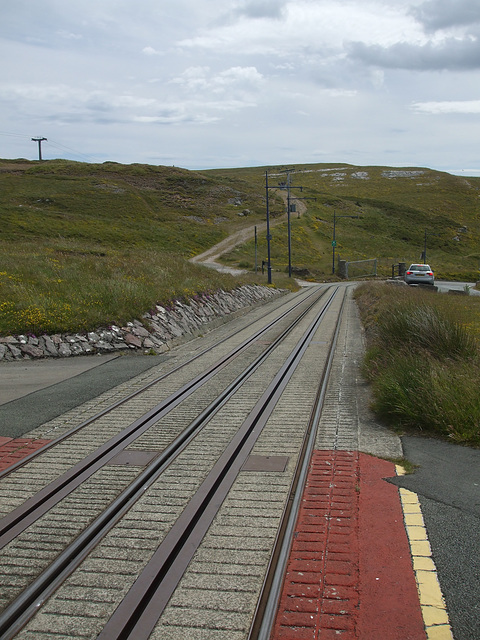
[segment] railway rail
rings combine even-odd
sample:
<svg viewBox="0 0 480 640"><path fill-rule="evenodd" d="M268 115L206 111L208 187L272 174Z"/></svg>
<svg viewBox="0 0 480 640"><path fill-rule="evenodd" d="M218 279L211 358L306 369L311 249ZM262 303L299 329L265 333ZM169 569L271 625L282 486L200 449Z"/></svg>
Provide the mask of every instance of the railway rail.
<svg viewBox="0 0 480 640"><path fill-rule="evenodd" d="M197 638L240 640L268 638L298 503L319 420L348 287L335 286L314 287L286 300L269 314L258 314L254 321L158 375L135 391L62 434L46 447L0 475L0 564L4 581L0 596L0 639L96 638L100 640L186 637Z"/></svg>

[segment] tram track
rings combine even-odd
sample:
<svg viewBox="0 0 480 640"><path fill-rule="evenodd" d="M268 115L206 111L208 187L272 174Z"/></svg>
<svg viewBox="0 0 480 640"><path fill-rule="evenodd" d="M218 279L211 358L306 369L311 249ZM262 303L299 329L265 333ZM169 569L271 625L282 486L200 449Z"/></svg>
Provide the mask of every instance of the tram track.
<svg viewBox="0 0 480 640"><path fill-rule="evenodd" d="M211 507L212 502L221 505L255 445L307 350L311 345L338 291L334 287L307 303L294 322L290 322L269 345L262 345L261 351L237 376L223 384L223 390L196 414L196 418L163 449L141 473L132 474L132 479L101 515L96 518L11 602L0 616L1 639L13 638L27 623L31 616L63 582L99 542L164 473L198 435L242 388L246 381L251 379L285 343L294 341L294 346L281 364L242 420L225 437L228 446L220 445L216 460L197 484L155 550L150 560L137 575L135 590L127 593L98 636L102 640L117 638L148 638L158 618L157 613L163 611L197 548L219 510ZM53 507L58 504L111 461L120 452L133 445L135 441L204 385L208 385L216 375L224 376L224 371L233 361L240 361L243 353L267 334L265 329L254 334L233 351L213 364L201 375L195 377L129 426L128 432L110 441L77 465L5 517L0 522L0 544L7 549L12 546L19 535L33 526ZM318 397L310 410L314 416L319 404ZM321 298L321 309L313 311ZM182 558L183 566L179 569L178 558ZM192 536L198 542L192 546ZM307 330L301 327L308 322Z"/></svg>
<svg viewBox="0 0 480 640"><path fill-rule="evenodd" d="M5 476L13 472L47 450L57 445L64 440L70 437L82 429L145 392L152 387L159 384L163 380L177 371L187 366L213 349L208 347L180 364L170 371L158 377L144 385L140 388L119 400L114 402L104 409L74 427L42 447L41 449L33 452L20 460L6 469L0 472L0 481ZM233 351L225 358L211 367L209 373L215 372L231 358L236 356L253 342L258 339L282 319L294 311L301 302L298 302L292 307L288 309L277 318L245 341L241 346ZM216 346L222 342L226 342L231 336L227 336L220 341ZM170 397L168 401L174 401ZM202 374L203 379L206 374ZM308 297L315 295L311 294ZM156 406L155 411L158 410Z"/></svg>
<svg viewBox="0 0 480 640"><path fill-rule="evenodd" d="M21 531L62 499L121 451L137 439L163 417L207 382L214 376L219 374L226 365L243 352L283 318L284 314L255 333L232 351L176 390L160 403L136 420L123 430L40 491L0 521L0 550ZM171 458L173 452L177 452L180 446L229 396L287 335L311 308L311 304L269 345L262 352L207 408L168 446L162 457L162 462ZM58 444L83 428L139 394L137 392L120 403L116 403L107 411L103 411L57 440ZM145 386L144 391L164 380L166 375ZM45 448L33 454L32 459L50 448L48 444Z"/></svg>
<svg viewBox="0 0 480 640"><path fill-rule="evenodd" d="M99 412L70 429L45 446L0 473L0 482L6 478L6 500L2 500L0 484L0 514L8 519L0 519L0 537L4 534L3 527L13 516L5 510L6 505L12 504L11 512L15 509L15 499L16 477L23 484L22 467L29 463L28 485L32 488L29 497L25 490L18 492L18 506L22 512L31 507L25 504L28 498L38 494L48 485L59 480L63 474L70 476L88 464L87 455L99 458L99 449L106 450L123 438L125 447L129 445L128 439L131 434L137 432L137 441L141 440L141 433L148 432L148 426L169 404L172 409L181 395L185 398L194 385L202 386L208 377L218 373L227 362L236 359L250 347L251 352L256 348L264 350L261 339L271 331L282 331L281 327L293 327L290 316L295 314L302 305L311 304L310 298L319 296L314 292L300 298L292 304L282 305L278 313L273 312L273 320L262 321L260 329L247 332L248 338L235 341L232 349L230 342L237 337L236 333L231 334L175 366L170 370L144 384L136 391L110 404ZM163 429L153 448L167 447L178 433L170 434L169 429ZM215 354L223 348L220 359ZM76 471L71 470L76 461L78 465ZM196 406L193 410L195 417L198 411ZM10 487L9 477L14 476ZM159 404L158 395L164 400ZM40 459L33 471L36 459ZM175 424L182 422L175 418ZM141 421L147 428L142 429ZM321 290L320 297L325 293Z"/></svg>

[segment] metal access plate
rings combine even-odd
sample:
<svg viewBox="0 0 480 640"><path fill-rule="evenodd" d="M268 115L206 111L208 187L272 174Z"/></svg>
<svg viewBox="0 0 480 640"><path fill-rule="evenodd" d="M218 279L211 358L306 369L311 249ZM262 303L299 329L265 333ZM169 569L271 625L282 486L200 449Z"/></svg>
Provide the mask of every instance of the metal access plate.
<svg viewBox="0 0 480 640"><path fill-rule="evenodd" d="M277 472L284 472L289 460L289 456L272 456L250 455L247 459L242 468L243 471L254 471Z"/></svg>
<svg viewBox="0 0 480 640"><path fill-rule="evenodd" d="M159 451L133 450L123 450L111 459L108 464L111 465L121 466L125 465L142 467L148 465L159 453Z"/></svg>

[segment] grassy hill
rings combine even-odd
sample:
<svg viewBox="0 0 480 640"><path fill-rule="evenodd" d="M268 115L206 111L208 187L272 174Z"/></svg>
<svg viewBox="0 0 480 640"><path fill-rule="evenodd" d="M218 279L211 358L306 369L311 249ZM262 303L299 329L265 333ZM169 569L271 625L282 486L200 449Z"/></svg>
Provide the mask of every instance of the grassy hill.
<svg viewBox="0 0 480 640"><path fill-rule="evenodd" d="M477 280L479 275L480 257L480 178L460 178L450 174L419 168L359 167L343 164L294 166L290 175L292 186L304 186L303 191L291 189L291 197L306 198L307 212L299 217L292 213L292 263L300 267L307 267L317 279L331 273L332 259L333 217L336 213L336 253L346 260L378 259L379 274L386 276L391 274L391 265L400 262L410 263L420 260L427 232L427 258L439 278ZM264 169L215 170L204 173L220 178L231 176L240 177L261 189L264 184ZM285 266L288 262L286 227L276 230L273 242L273 264ZM235 250L228 258L233 262L245 262L253 254L251 245ZM285 180L284 169L269 169L269 185ZM354 218L340 216L359 216Z"/></svg>
<svg viewBox="0 0 480 640"><path fill-rule="evenodd" d="M90 164L59 160L39 162L0 159L0 334L88 329L110 323L121 324L162 302L212 289L234 287L239 280L190 263L186 259L200 253L239 229L265 221L265 168L193 171L170 167L112 163ZM389 276L392 263L419 261L427 229L427 255L439 278L477 279L480 256L479 179L465 179L426 169L401 169L322 164L292 167L291 180L293 197L309 198L298 203L306 206L306 212L292 214L292 265L308 269L313 279L331 279L333 216L336 212L337 255L347 259L379 258L379 274ZM275 284L285 287L285 269L288 263L286 222L272 227L272 262ZM224 262L253 270L255 250L253 240L235 249L223 258ZM286 211L281 191L269 190L272 224ZM271 187L284 180L283 168L268 168ZM265 233L259 233L258 260L266 259ZM253 273L240 281L266 282L266 276Z"/></svg>

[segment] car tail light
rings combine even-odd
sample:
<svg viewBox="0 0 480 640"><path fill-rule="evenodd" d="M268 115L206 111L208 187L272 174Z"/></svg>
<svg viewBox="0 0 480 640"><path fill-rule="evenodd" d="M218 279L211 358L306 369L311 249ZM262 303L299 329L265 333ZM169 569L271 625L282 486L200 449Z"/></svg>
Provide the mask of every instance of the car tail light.
<svg viewBox="0 0 480 640"><path fill-rule="evenodd" d="M411 275L413 273L411 271L407 271L406 273L407 275Z"/></svg>
<svg viewBox="0 0 480 640"><path fill-rule="evenodd" d="M432 276L433 276L433 272L429 271L431 272L427 272L427 275Z"/></svg>

